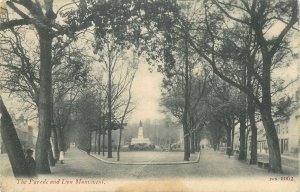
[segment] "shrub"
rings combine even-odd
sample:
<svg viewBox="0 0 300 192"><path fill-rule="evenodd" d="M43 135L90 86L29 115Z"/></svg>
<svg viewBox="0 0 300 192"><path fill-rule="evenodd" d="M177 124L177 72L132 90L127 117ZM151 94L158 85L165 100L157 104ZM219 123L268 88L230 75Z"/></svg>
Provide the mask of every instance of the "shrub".
<svg viewBox="0 0 300 192"><path fill-rule="evenodd" d="M147 151L151 150L151 151L155 149L155 145L151 144L141 143L140 144L136 144L130 145L128 146L129 150L136 151Z"/></svg>

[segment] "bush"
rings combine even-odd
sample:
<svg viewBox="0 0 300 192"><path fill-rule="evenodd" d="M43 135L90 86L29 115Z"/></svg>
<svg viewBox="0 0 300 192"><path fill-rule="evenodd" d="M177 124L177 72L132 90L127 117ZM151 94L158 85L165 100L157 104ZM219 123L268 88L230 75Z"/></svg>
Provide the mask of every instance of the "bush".
<svg viewBox="0 0 300 192"><path fill-rule="evenodd" d="M172 149L175 149L180 148L180 144L176 143L174 143L171 145Z"/></svg>
<svg viewBox="0 0 300 192"><path fill-rule="evenodd" d="M149 151L149 150L151 151L155 149L155 145L151 144L142 143L140 144L136 144L130 145L128 146L129 150L136 151Z"/></svg>

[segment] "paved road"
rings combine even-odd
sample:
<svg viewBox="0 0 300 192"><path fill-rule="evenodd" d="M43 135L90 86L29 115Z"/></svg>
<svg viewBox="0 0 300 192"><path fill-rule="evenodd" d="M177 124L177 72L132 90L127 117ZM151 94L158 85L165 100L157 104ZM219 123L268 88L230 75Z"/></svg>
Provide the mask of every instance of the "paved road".
<svg viewBox="0 0 300 192"><path fill-rule="evenodd" d="M52 167L52 173L56 176L81 177L94 178L92 177L113 178L120 179L124 178L128 179L141 178L158 178L173 177L181 178L194 177L198 178L213 177L230 177L265 176L270 177L275 175L254 165L249 165L245 162L240 162L233 157L229 158L222 153L211 151L202 151L200 162L197 164L175 165L116 165L106 164L83 152L76 149L71 149L66 153L65 164L58 164L54 167ZM294 169L289 170L284 170L286 175L297 175L298 171Z"/></svg>
<svg viewBox="0 0 300 192"><path fill-rule="evenodd" d="M107 164L77 149L72 149L67 151L65 157L65 164L58 164L54 167L51 166L52 176L63 177L81 177L92 178L96 177L118 179L153 178L186 178L190 177L199 178L207 178L214 177L212 178L247 177L262 176L267 178L275 175L266 170L259 168L255 165L249 165L245 162L238 161L235 157L228 158L227 156L220 152L208 151L201 151L200 162L197 164L167 165L119 165ZM5 155L2 154L0 164L6 166L1 166L1 175L12 175L8 160ZM288 168L283 165L284 175L298 175L298 170L294 168ZM146 154L151 155L151 152ZM181 156L183 154L177 154Z"/></svg>
<svg viewBox="0 0 300 192"><path fill-rule="evenodd" d="M65 156L65 164L58 164L54 167L51 167L52 175L40 175L36 182L58 182L54 184L30 184L29 180L26 184L20 184L15 180L10 180L6 177L0 181L0 187L3 187L4 191L20 191L24 192L43 191L71 192L78 191L116 191L121 192L126 191L139 192L143 191L170 192L193 191L197 192L202 191L285 191L297 191L300 185L298 176L293 175L293 181L282 181L282 176L291 176L291 172L294 174L298 172L292 169L290 173L280 174L275 174L271 173L254 165L251 166L244 162L239 161L234 157L229 158L223 153L211 151L202 151L200 162L195 164L163 165L123 165L107 164L77 149L70 149ZM9 165L8 159L5 159L6 155L0 156L1 174L3 177L3 171L9 173L9 167L3 169L2 165ZM88 182L100 182L94 184ZM80 180L79 184L76 180ZM151 153L146 154L151 155Z"/></svg>

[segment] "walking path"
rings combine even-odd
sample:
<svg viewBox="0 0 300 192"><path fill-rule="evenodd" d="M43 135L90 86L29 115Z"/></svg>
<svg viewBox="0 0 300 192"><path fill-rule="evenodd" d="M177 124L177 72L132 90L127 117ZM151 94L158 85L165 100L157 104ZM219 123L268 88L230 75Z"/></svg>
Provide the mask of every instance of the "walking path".
<svg viewBox="0 0 300 192"><path fill-rule="evenodd" d="M155 178L170 177L174 178L199 177L205 178L206 177L242 177L265 176L269 177L274 175L273 173L269 173L267 170L259 168L255 165L250 165L246 162L242 162L233 157L229 158L225 155L221 153L217 153L213 151L202 151L200 157L199 163L187 164L168 164L170 165L162 164L118 164L120 165L113 164L109 164L89 155L85 152L76 149L72 149L66 153L65 164L58 164L54 167L52 167L52 173L59 176L67 176L76 177L80 176L85 177L89 177L100 176L106 178ZM292 169L284 170L284 175L298 175L298 170ZM183 154L178 154L179 156L183 156Z"/></svg>
<svg viewBox="0 0 300 192"><path fill-rule="evenodd" d="M282 154L281 157L287 159L299 161L299 156L300 158L299 154L297 158L297 156L286 155Z"/></svg>
<svg viewBox="0 0 300 192"><path fill-rule="evenodd" d="M198 178L221 177L234 177L265 176L269 177L274 175L266 170L258 167L255 165L250 165L246 162L240 161L233 156L229 158L223 153L202 150L199 159L199 163L183 164L180 161L175 164L155 164L155 161L151 164L144 163L142 164L113 164L105 162L89 155L85 152L75 149L71 149L65 153L65 164L57 164L53 167L51 167L52 176L83 177L91 178L100 176L104 178L113 178L117 179L128 178L161 178L166 177L179 178L194 177ZM0 158L1 168L0 170L1 176L12 176L12 173L10 165L8 161L7 155L1 155ZM290 175L294 176L299 175L298 169L289 167L283 166L284 175ZM183 158L183 153L173 153L179 158Z"/></svg>
<svg viewBox="0 0 300 192"><path fill-rule="evenodd" d="M281 158L284 159L292 160L297 161L299 161L300 155L299 153L299 155L293 154L281 154ZM256 153L259 155L257 156L269 156L269 154L267 153L261 152ZM248 152L248 155L250 155L250 152Z"/></svg>

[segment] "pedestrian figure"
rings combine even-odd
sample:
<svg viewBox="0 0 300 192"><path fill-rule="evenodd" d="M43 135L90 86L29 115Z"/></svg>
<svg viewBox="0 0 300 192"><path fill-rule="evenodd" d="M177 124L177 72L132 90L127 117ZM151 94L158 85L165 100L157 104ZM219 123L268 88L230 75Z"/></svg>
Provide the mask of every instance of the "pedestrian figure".
<svg viewBox="0 0 300 192"><path fill-rule="evenodd" d="M64 161L63 163L64 159L64 151L60 151L59 159L61 164L64 164Z"/></svg>
<svg viewBox="0 0 300 192"><path fill-rule="evenodd" d="M33 154L33 150L29 149L26 150L26 155L25 159L28 169L30 178L31 177L36 177L36 163L32 156Z"/></svg>

